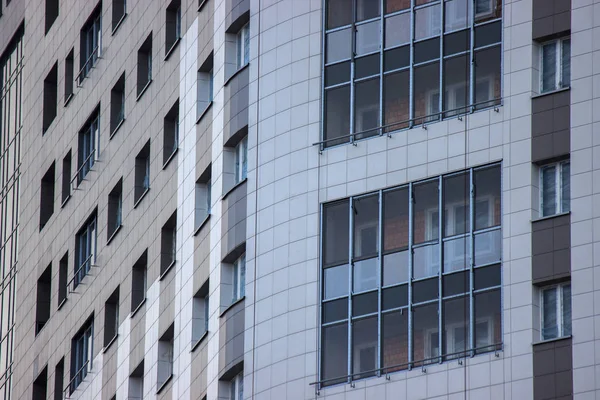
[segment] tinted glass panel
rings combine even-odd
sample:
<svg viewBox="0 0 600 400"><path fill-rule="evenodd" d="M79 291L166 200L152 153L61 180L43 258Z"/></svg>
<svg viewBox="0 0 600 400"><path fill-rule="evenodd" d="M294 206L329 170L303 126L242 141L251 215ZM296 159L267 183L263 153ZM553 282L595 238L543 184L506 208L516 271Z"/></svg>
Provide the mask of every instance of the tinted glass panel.
<svg viewBox="0 0 600 400"><path fill-rule="evenodd" d="M409 228L409 197L408 188L404 188L386 192L383 193L383 249L386 251L406 248L408 246Z"/></svg>
<svg viewBox="0 0 600 400"><path fill-rule="evenodd" d="M552 165L541 169L542 191L542 215L545 216L554 215L556 212L556 166Z"/></svg>
<svg viewBox="0 0 600 400"><path fill-rule="evenodd" d="M446 297L468 292L469 288L469 273L466 271L463 272L455 273L443 276L443 296Z"/></svg>
<svg viewBox="0 0 600 400"><path fill-rule="evenodd" d="M409 71L404 71L392 74L384 76L384 122L387 127L386 132L392 131L408 127L409 111Z"/></svg>
<svg viewBox="0 0 600 400"><path fill-rule="evenodd" d="M424 122L428 122L439 118L439 116L433 114L439 113L439 61L434 63L419 67L414 69L414 88L415 104L414 111L417 124ZM434 115L428 119L422 117Z"/></svg>
<svg viewBox="0 0 600 400"><path fill-rule="evenodd" d="M498 21L493 23L483 25L475 28L475 47L480 47L500 42L501 40L502 21Z"/></svg>
<svg viewBox="0 0 600 400"><path fill-rule="evenodd" d="M449 112L445 113L445 117L449 117L467 112L469 108L467 107L470 102L470 63L468 55L464 55L448 59L444 61L444 101L443 106L444 110L449 110ZM469 186L467 180L467 188Z"/></svg>
<svg viewBox="0 0 600 400"><path fill-rule="evenodd" d="M321 359L322 365L322 379L325 380L347 375L348 359L348 323L339 324L339 325L324 327L322 331L322 355ZM334 380L324 383L327 385L338 383L345 380L345 378L341 380Z"/></svg>
<svg viewBox="0 0 600 400"><path fill-rule="evenodd" d="M570 39L562 41L562 58L561 62L562 66L562 73L561 86L566 87L570 86L571 62Z"/></svg>
<svg viewBox="0 0 600 400"><path fill-rule="evenodd" d="M378 312L378 291L372 292L352 297L352 311L353 317L374 313Z"/></svg>
<svg viewBox="0 0 600 400"><path fill-rule="evenodd" d="M341 299L328 302L323 304L323 323L327 323L342 320L347 319L348 313L348 298Z"/></svg>
<svg viewBox="0 0 600 400"><path fill-rule="evenodd" d="M350 86L342 86L344 87L326 90L325 94L326 102L325 104L326 114L325 139L331 139L350 134ZM327 143L329 146L350 141L348 137L337 140L334 140Z"/></svg>
<svg viewBox="0 0 600 400"><path fill-rule="evenodd" d="M413 239L414 245L428 241L437 240L439 237L439 219L438 196L438 181L434 180L426 183L413 186L413 197L414 201L413 212Z"/></svg>
<svg viewBox="0 0 600 400"><path fill-rule="evenodd" d="M353 291L356 293L372 289L377 288L377 281L378 261L377 257L365 260L359 261L354 263L354 270Z"/></svg>
<svg viewBox="0 0 600 400"><path fill-rule="evenodd" d="M439 4L428 7L419 9L415 11L415 40L424 39L433 36L439 35L441 30L440 17L440 5Z"/></svg>
<svg viewBox="0 0 600 400"><path fill-rule="evenodd" d="M500 290L496 290L474 295L475 316L475 346L478 353L486 351L491 351L494 349L493 345L501 342L501 305Z"/></svg>
<svg viewBox="0 0 600 400"><path fill-rule="evenodd" d="M455 32L444 36L444 55L450 55L462 52L469 50L470 44L470 30L463 30L461 31Z"/></svg>
<svg viewBox="0 0 600 400"><path fill-rule="evenodd" d="M355 137L358 139L376 135L380 132L375 128L379 127L379 105L380 101L379 90L379 78L377 78L355 84L355 94L356 98L355 109L355 132L365 132Z"/></svg>
<svg viewBox="0 0 600 400"><path fill-rule="evenodd" d="M443 271L446 272L456 271L469 268L470 262L470 239L468 236L465 236L450 240L444 242L444 262Z"/></svg>
<svg viewBox="0 0 600 400"><path fill-rule="evenodd" d="M557 311L558 293L556 288L552 288L543 291L542 296L543 305L542 308L542 340L546 340L555 338L559 336L559 331Z"/></svg>
<svg viewBox="0 0 600 400"><path fill-rule="evenodd" d="M382 316L382 363L383 367L393 367L386 371L390 372L407 368L408 356L408 312L402 312L399 311L387 314Z"/></svg>
<svg viewBox="0 0 600 400"><path fill-rule="evenodd" d="M478 268L474 270L474 289L476 290L483 289L488 287L499 286L501 283L501 269L500 265L495 265L490 267Z"/></svg>
<svg viewBox="0 0 600 400"><path fill-rule="evenodd" d="M415 63L420 63L428 61L439 58L440 54L440 47L439 42L440 38L436 37L425 41L419 42L414 45L414 53Z"/></svg>
<svg viewBox="0 0 600 400"><path fill-rule="evenodd" d="M333 32L326 35L327 49L326 58L326 62L330 63L344 59L350 58L352 51L352 40L351 36L352 32L351 28Z"/></svg>
<svg viewBox="0 0 600 400"><path fill-rule="evenodd" d="M356 55L360 55L370 53L375 51L379 51L381 43L380 38L380 20L375 21L359 25L356 26Z"/></svg>
<svg viewBox="0 0 600 400"><path fill-rule="evenodd" d="M401 285L396 287L388 288L383 290L383 296L382 301L384 310L392 309L402 307L408 306L408 285Z"/></svg>
<svg viewBox="0 0 600 400"><path fill-rule="evenodd" d="M562 195L561 204L561 212L566 212L570 211L570 162L566 162L561 164L561 177L562 181L561 190Z"/></svg>
<svg viewBox="0 0 600 400"><path fill-rule="evenodd" d="M450 0L445 3L445 12L444 16L445 20L445 24L444 31L447 32L466 28L469 26L470 12L470 0Z"/></svg>
<svg viewBox="0 0 600 400"><path fill-rule="evenodd" d="M380 9L380 0L356 0L356 9L357 21L361 21L377 17L381 14L379 13Z"/></svg>
<svg viewBox="0 0 600 400"><path fill-rule="evenodd" d="M399 46L410 42L410 19L411 13L405 13L386 18L385 23L385 48Z"/></svg>
<svg viewBox="0 0 600 400"><path fill-rule="evenodd" d="M483 233L476 234L474 238L475 258L475 265L477 266L491 263L500 262L501 258L501 230L494 230Z"/></svg>
<svg viewBox="0 0 600 400"><path fill-rule="evenodd" d="M502 0L474 0L475 14L475 23L478 23L502 17Z"/></svg>
<svg viewBox="0 0 600 400"><path fill-rule="evenodd" d="M470 177L469 172L457 175L443 178L444 210L446 216L445 220L444 235L446 237L465 233L469 231L470 208L469 206L470 188Z"/></svg>
<svg viewBox="0 0 600 400"><path fill-rule="evenodd" d="M330 29L350 24L352 23L352 8L348 6L347 0L327 0L327 29Z"/></svg>
<svg viewBox="0 0 600 400"><path fill-rule="evenodd" d="M324 265L334 265L348 262L349 230L349 200L344 201L328 204L323 207L323 215L324 243L323 247L324 255Z"/></svg>
<svg viewBox="0 0 600 400"><path fill-rule="evenodd" d="M439 292L439 280L436 278L421 281L413 282L413 303L418 303L438 298Z"/></svg>
<svg viewBox="0 0 600 400"><path fill-rule="evenodd" d="M371 196L354 199L353 203L354 221L354 257L362 257L375 255L378 253L379 233L379 202L378 195Z"/></svg>
<svg viewBox="0 0 600 400"><path fill-rule="evenodd" d="M370 317L353 322L352 360L353 362L352 371L355 379L371 376L375 374L374 370L377 366L377 353L378 343L377 338L378 334L377 317Z"/></svg>
<svg viewBox="0 0 600 400"><path fill-rule="evenodd" d="M409 261L409 255L408 251L399 252L385 255L383 261L383 285L385 286L408 281Z"/></svg>
<svg viewBox="0 0 600 400"><path fill-rule="evenodd" d="M439 244L434 244L413 248L413 278L418 279L427 277L437 275L439 270Z"/></svg>
<svg viewBox="0 0 600 400"><path fill-rule="evenodd" d="M448 359L459 357L464 354L459 354L469 348L469 321L470 309L468 297L455 298L457 299L445 300L443 304L443 354L449 354Z"/></svg>
<svg viewBox="0 0 600 400"><path fill-rule="evenodd" d="M410 64L410 49L407 45L396 49L386 51L384 55L384 67L385 71L389 71L406 67Z"/></svg>
<svg viewBox="0 0 600 400"><path fill-rule="evenodd" d="M411 2L410 0L384 0L385 4L385 11L386 13L390 13L410 8Z"/></svg>
<svg viewBox="0 0 600 400"><path fill-rule="evenodd" d="M342 296L346 296L348 293L348 265L339 266L325 269L323 273L324 273L324 299L328 299Z"/></svg>
<svg viewBox="0 0 600 400"><path fill-rule="evenodd" d="M335 85L340 83L349 82L350 80L350 61L339 64L336 64L325 68L325 86Z"/></svg>
<svg viewBox="0 0 600 400"><path fill-rule="evenodd" d="M572 334L572 323L571 306L572 308L571 301L571 285L566 285L562 287L562 291L563 305L562 309L563 317L563 336L568 336Z"/></svg>
<svg viewBox="0 0 600 400"><path fill-rule="evenodd" d="M487 168L474 171L475 197L475 230L478 230L493 226L499 226L501 222L500 218L501 214L501 195L500 191L501 179L501 173L499 165L494 167Z"/></svg>
<svg viewBox="0 0 600 400"><path fill-rule="evenodd" d="M416 363L420 364L426 359L439 356L439 351L438 334L439 330L438 323L438 304L431 304L426 306L414 307L413 312L413 359ZM437 362L437 360L431 360L424 363Z"/></svg>
<svg viewBox="0 0 600 400"><path fill-rule="evenodd" d="M368 56L355 59L355 78L358 79L372 75L376 75L380 73L380 55L378 54ZM377 79L377 83L379 82Z"/></svg>
<svg viewBox="0 0 600 400"><path fill-rule="evenodd" d="M500 71L501 65L500 46L489 48L475 52L475 102L479 108L487 107L498 103L501 93L501 80Z"/></svg>

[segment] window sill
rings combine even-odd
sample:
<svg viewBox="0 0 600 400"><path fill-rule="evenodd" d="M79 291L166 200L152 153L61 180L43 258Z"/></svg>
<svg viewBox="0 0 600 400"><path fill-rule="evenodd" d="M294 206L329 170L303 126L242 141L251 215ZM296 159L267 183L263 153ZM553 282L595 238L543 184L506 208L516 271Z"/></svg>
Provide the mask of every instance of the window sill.
<svg viewBox="0 0 600 400"><path fill-rule="evenodd" d="M115 343L118 336L118 334L115 334L111 340L105 345L102 351L103 354L107 352L112 345L114 343Z"/></svg>
<svg viewBox="0 0 600 400"><path fill-rule="evenodd" d="M64 299L60 301L57 307L57 311L61 309L66 302L68 298L66 296Z"/></svg>
<svg viewBox="0 0 600 400"><path fill-rule="evenodd" d="M64 103L64 107L68 107L67 106L70 102L71 100L74 96L74 94L72 93L70 94L65 98Z"/></svg>
<svg viewBox="0 0 600 400"><path fill-rule="evenodd" d="M228 195L233 192L237 188L243 184L246 183L247 179L247 177L237 183L228 190L223 194L221 200L225 200Z"/></svg>
<svg viewBox="0 0 600 400"><path fill-rule="evenodd" d="M544 340L532 343L532 346L542 345L543 344L561 341L569 339L573 338L572 337L572 335L566 335L568 336L563 336L555 338Z"/></svg>
<svg viewBox="0 0 600 400"><path fill-rule="evenodd" d="M156 394L158 395L169 383L172 379L173 378L173 374L171 373L169 377L163 382L157 390Z"/></svg>
<svg viewBox="0 0 600 400"><path fill-rule="evenodd" d="M144 305L146 302L146 298L144 298L131 313L130 318L133 318L137 313Z"/></svg>
<svg viewBox="0 0 600 400"><path fill-rule="evenodd" d="M134 203L134 204L133 208L135 209L140 203L142 201L149 191L150 188L146 188L146 189Z"/></svg>
<svg viewBox="0 0 600 400"><path fill-rule="evenodd" d="M570 215L571 212L569 210L568 212L564 212L551 215L538 218L534 219L531 220L532 223L543 221L556 218L567 215Z"/></svg>
<svg viewBox="0 0 600 400"><path fill-rule="evenodd" d="M231 309L239 303L243 302L245 300L245 296L242 296L242 297L238 299L229 305L219 316L219 318L221 318L225 316L225 314L227 314L230 309Z"/></svg>
<svg viewBox="0 0 600 400"><path fill-rule="evenodd" d="M168 158L164 163L162 169L165 170L171 161L176 155L178 151L179 148L176 148L171 154Z"/></svg>
<svg viewBox="0 0 600 400"><path fill-rule="evenodd" d="M210 218L211 214L207 214L207 215L196 229L193 234L193 236L197 236L198 234L199 233Z"/></svg>
<svg viewBox="0 0 600 400"><path fill-rule="evenodd" d="M165 54L164 61L167 61L178 45L181 40L181 39L179 36L171 46L166 52Z"/></svg>
<svg viewBox="0 0 600 400"><path fill-rule="evenodd" d="M196 121L196 124L199 124L201 120L202 120L204 116L212 106L213 101L210 101L207 105L202 112L200 112L198 117Z"/></svg>
<svg viewBox="0 0 600 400"><path fill-rule="evenodd" d="M122 17L121 17L117 23L113 28L112 31L111 36L114 36L117 31L122 24L125 19L126 18L128 14L126 13L124 13Z"/></svg>
<svg viewBox="0 0 600 400"><path fill-rule="evenodd" d="M111 237L108 237L106 245L108 246L110 244L113 239L121 229L123 225L121 223L113 232L110 236Z"/></svg>
<svg viewBox="0 0 600 400"><path fill-rule="evenodd" d="M122 118L120 122L119 122L115 128L111 133L109 137L109 141L110 140L112 139L123 124L125 120L125 118Z"/></svg>
<svg viewBox="0 0 600 400"><path fill-rule="evenodd" d="M168 273L172 270L176 262L176 260L173 260L169 265L162 273L159 277L158 280L161 281L165 278Z"/></svg>
<svg viewBox="0 0 600 400"><path fill-rule="evenodd" d="M154 80L150 79L138 94L136 98L136 102L140 100L140 99L147 90L150 85L153 81Z"/></svg>
<svg viewBox="0 0 600 400"><path fill-rule="evenodd" d="M64 208L64 207L72 196L70 193L62 202L61 205L61 209Z"/></svg>
<svg viewBox="0 0 600 400"><path fill-rule="evenodd" d="M232 80L250 65L248 63L241 67L235 72L225 81L224 86L224 87L228 85L231 80Z"/></svg>
<svg viewBox="0 0 600 400"><path fill-rule="evenodd" d="M205 5L208 3L208 0L202 0L199 5L197 11L200 12L204 6Z"/></svg>
<svg viewBox="0 0 600 400"><path fill-rule="evenodd" d="M208 335L208 331L206 330L201 336L199 339L192 343L190 353L194 352L196 349L204 340Z"/></svg>
<svg viewBox="0 0 600 400"><path fill-rule="evenodd" d="M571 87L569 86L566 87L557 89L545 92L532 96L531 95L531 99L534 99L550 95L562 92L569 91L570 91Z"/></svg>

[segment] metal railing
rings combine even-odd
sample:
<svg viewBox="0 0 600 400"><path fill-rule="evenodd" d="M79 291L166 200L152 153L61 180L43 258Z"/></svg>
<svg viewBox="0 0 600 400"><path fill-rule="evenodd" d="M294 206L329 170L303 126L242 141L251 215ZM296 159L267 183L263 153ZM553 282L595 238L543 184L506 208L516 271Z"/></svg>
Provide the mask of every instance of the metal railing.
<svg viewBox="0 0 600 400"><path fill-rule="evenodd" d="M91 264L91 260L94 255L92 252L84 261L74 273L73 277L68 281L66 285L67 287L67 296L65 296L65 301L68 296L68 294L73 293L75 288L87 274L90 268L96 265ZM74 285L73 290L70 290L71 283L73 283L77 277L78 279L77 285ZM88 266L88 268L82 276L80 276L80 273L84 267L85 267Z"/></svg>
<svg viewBox="0 0 600 400"><path fill-rule="evenodd" d="M82 67L79 71L75 79L78 87L81 87L81 84L86 77L89 72L95 65L95 60L102 58L99 50L100 46L99 43L92 51L86 61ZM90 63L91 61L91 65L89 65Z"/></svg>
<svg viewBox="0 0 600 400"><path fill-rule="evenodd" d="M63 390L63 398L67 399L71 397L69 397L83 381L87 375L89 371L87 368L90 364L90 360L87 360L83 365L77 372L69 382L67 386ZM78 379L80 379L75 385L74 382Z"/></svg>
<svg viewBox="0 0 600 400"><path fill-rule="evenodd" d="M94 157L96 153L96 149L94 148L85 160L83 160L83 161L73 177L71 178L70 182L71 186L71 190L75 189L79 184L82 180L83 181L88 172L92 170L92 168L95 163L96 159L92 159L92 157ZM77 186L73 187L73 182L77 179L79 178L80 174L85 167L89 167L85 174L82 175L77 184Z"/></svg>
<svg viewBox="0 0 600 400"><path fill-rule="evenodd" d="M338 144L350 143L355 144L355 141L365 138L377 136L383 136L385 130L388 137L391 137L392 133L390 130L396 130L409 129L416 126L420 126L425 130L427 124L431 123L438 122L444 119L455 118L462 120L462 116L475 112L480 105L486 108L494 107L494 111L498 111L500 106L502 106L501 98L496 98L473 104L430 114L423 116L415 117L403 120L357 132L325 139L321 141L313 143L312 145L320 145L322 150L328 143L335 142Z"/></svg>

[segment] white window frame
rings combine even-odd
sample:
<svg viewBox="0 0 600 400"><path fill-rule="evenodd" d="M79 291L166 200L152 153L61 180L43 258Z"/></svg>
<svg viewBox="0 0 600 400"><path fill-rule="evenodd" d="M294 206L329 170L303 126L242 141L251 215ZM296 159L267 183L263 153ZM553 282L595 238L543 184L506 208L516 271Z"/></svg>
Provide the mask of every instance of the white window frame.
<svg viewBox="0 0 600 400"><path fill-rule="evenodd" d="M564 306L563 288L571 285L571 281L544 287L540 289L540 336L541 340L551 340L569 336L570 335L565 335ZM558 331L556 337L548 337L544 336L544 311L545 307L544 300L544 293L551 290L556 291L557 300L556 303L556 318Z"/></svg>
<svg viewBox="0 0 600 400"><path fill-rule="evenodd" d="M246 23L238 32L236 36L236 61L237 69L240 69L245 66L249 63L249 53L246 59L246 51L249 46L249 23Z"/></svg>
<svg viewBox="0 0 600 400"><path fill-rule="evenodd" d="M562 202L563 200L563 190L562 190L564 182L563 175L563 165L570 164L570 160L566 160L540 166L539 171L539 187L540 207L539 211L540 217L546 217L563 213L570 211L570 204L569 206L569 210L563 210ZM544 215L544 195L543 170L551 167L555 167L555 213ZM570 181L570 175L569 177L569 183Z"/></svg>
<svg viewBox="0 0 600 400"><path fill-rule="evenodd" d="M230 382L230 390L229 399L232 400L243 400L243 382L244 376L242 371L233 378Z"/></svg>
<svg viewBox="0 0 600 400"><path fill-rule="evenodd" d="M244 252L238 259L234 261L232 271L233 278L232 291L232 303L239 300L245 296L245 284L246 256Z"/></svg>
<svg viewBox="0 0 600 400"><path fill-rule="evenodd" d="M494 9L493 0L484 0L484 3L487 3L489 6L489 11L484 11L477 13L477 1L479 0L475 0L473 5L475 13L475 17L476 21L479 18L490 16L494 13Z"/></svg>
<svg viewBox="0 0 600 400"><path fill-rule="evenodd" d="M246 135L235 147L235 185L241 182L247 178L247 162L248 142L248 138Z"/></svg>
<svg viewBox="0 0 600 400"><path fill-rule="evenodd" d="M540 93L545 93L564 88L569 87L569 85L563 85L563 54L564 42L571 40L570 36L562 38L540 44L540 55L539 60L540 82L539 80ZM556 57L554 69L555 69L555 83L553 87L549 88L544 88L544 50L545 46L549 46L554 45Z"/></svg>

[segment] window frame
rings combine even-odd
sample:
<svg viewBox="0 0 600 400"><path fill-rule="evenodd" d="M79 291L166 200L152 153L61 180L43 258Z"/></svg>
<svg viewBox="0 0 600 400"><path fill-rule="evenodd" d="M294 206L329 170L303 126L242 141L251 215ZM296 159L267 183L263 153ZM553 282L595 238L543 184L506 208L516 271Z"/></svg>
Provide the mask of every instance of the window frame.
<svg viewBox="0 0 600 400"><path fill-rule="evenodd" d="M233 262L232 275L232 304L244 298L245 296L245 291L246 259L246 254L245 252Z"/></svg>
<svg viewBox="0 0 600 400"><path fill-rule="evenodd" d="M76 288L90 271L91 267L95 265L97 252L97 216L94 211L94 215L88 219L84 225L78 232L76 236L76 260L73 280L74 288Z"/></svg>
<svg viewBox="0 0 600 400"><path fill-rule="evenodd" d="M569 42L569 50L570 48L570 36L566 36L561 38L541 43L540 44L540 54L539 63L540 79L539 83L540 91L542 94L570 87L570 67L569 70L569 84L567 85L563 84L564 79L565 67L563 64L563 55L565 42ZM554 67L555 81L553 86L549 88L544 87L544 58L545 46L553 45L555 53L555 60Z"/></svg>
<svg viewBox="0 0 600 400"><path fill-rule="evenodd" d="M235 174L234 183L238 184L247 179L248 138L248 136L246 136L237 143L234 149L235 159Z"/></svg>
<svg viewBox="0 0 600 400"><path fill-rule="evenodd" d="M81 85L83 81L89 74L91 70L96 64L97 60L101 57L102 41L102 17L101 2L94 10L86 23L81 30L81 39L80 43L82 48L80 48L80 70L78 76L79 85Z"/></svg>
<svg viewBox="0 0 600 400"><path fill-rule="evenodd" d="M563 193L563 186L565 183L563 172L564 166L569 165L569 173L570 171L570 159L560 161L543 165L539 167L539 201L540 211L539 213L541 218L548 217L565 213L570 212L570 195L569 198L569 206L567 210L563 209L563 202L564 198ZM555 213L545 215L544 211L544 193L546 189L543 180L543 171L547 169L554 167L555 171L554 175L555 193L554 199L555 203ZM570 173L569 175L569 189L570 187Z"/></svg>
<svg viewBox="0 0 600 400"><path fill-rule="evenodd" d="M566 329L565 323L564 294L564 290L567 286L571 291L571 281L540 287L540 337L542 341L559 339L571 336L572 328L572 321L568 323L569 325L569 332L565 333ZM546 337L544 334L544 318L545 310L544 293L550 291L555 291L556 295L556 320L557 336L553 337ZM571 310L568 311L571 316L572 310L572 303L570 302L571 306Z"/></svg>
<svg viewBox="0 0 600 400"><path fill-rule="evenodd" d="M243 371L242 371L232 378L230 382L230 387L229 400L243 400L243 396L244 384L243 386L244 375Z"/></svg>
<svg viewBox="0 0 600 400"><path fill-rule="evenodd" d="M91 365L93 358L93 331L94 327L93 318L87 321L80 331L75 336L72 341L72 364L70 388L71 395L83 381L91 369Z"/></svg>
<svg viewBox="0 0 600 400"><path fill-rule="evenodd" d="M77 181L78 186L82 182L93 167L98 158L100 129L100 112L98 108L84 126L79 132L78 162Z"/></svg>
<svg viewBox="0 0 600 400"><path fill-rule="evenodd" d="M244 24L236 34L236 65L238 71L249 64L250 31L249 30L249 22Z"/></svg>

